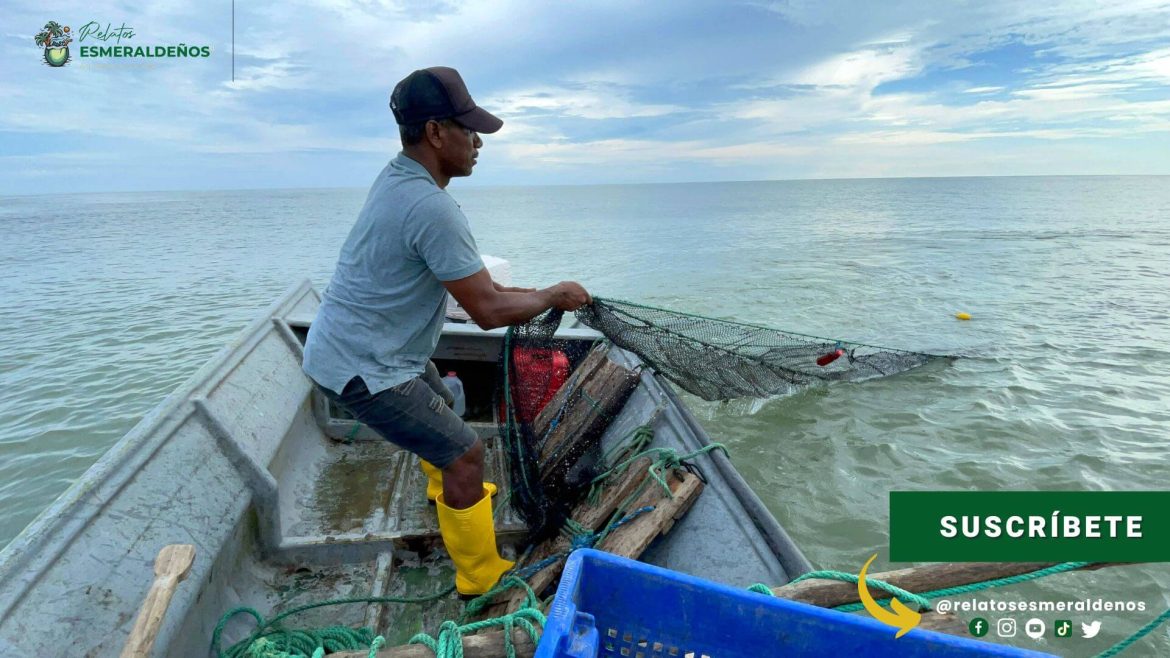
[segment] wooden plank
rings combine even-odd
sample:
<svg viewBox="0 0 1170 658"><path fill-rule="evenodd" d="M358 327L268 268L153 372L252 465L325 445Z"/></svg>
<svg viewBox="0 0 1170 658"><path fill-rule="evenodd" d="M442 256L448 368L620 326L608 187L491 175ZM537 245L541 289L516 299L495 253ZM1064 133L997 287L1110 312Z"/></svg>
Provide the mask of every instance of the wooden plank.
<svg viewBox="0 0 1170 658"><path fill-rule="evenodd" d="M696 474L685 471L675 471L668 479L673 498L662 497L657 499L653 496L662 496L661 488L653 484L626 511L632 512L646 505L656 505L652 511L645 513L616 529L595 547L601 550L632 559L639 557L655 538L668 532L673 526L692 506L704 488L703 482Z"/></svg>
<svg viewBox="0 0 1170 658"><path fill-rule="evenodd" d="M686 471L678 471L681 475L667 475L673 498L666 498L661 488L653 481L645 489L625 510L627 514L646 506L655 506L652 511L644 513L612 531L596 548L631 559L637 559L657 536L668 533L678 519L682 517L694 503L704 486L699 477ZM528 582L533 590L539 593L553 583L559 576L565 564L562 558L528 578ZM516 609L525 596L523 592L515 591L483 611L483 618L499 616ZM614 495L613 499L618 502L625 499L641 481L635 480L634 485L620 495ZM533 564L559 551L550 546L542 558L530 558L529 563ZM558 550L568 550L568 540L562 540ZM644 467L631 474L645 473Z"/></svg>
<svg viewBox="0 0 1170 658"><path fill-rule="evenodd" d="M565 385L561 386L550 401L538 414L532 425L533 429L537 436L543 436L553 419L565 403L566 397L579 382L589 377L608 360L609 347L601 342L593 348L571 374Z"/></svg>
<svg viewBox="0 0 1170 658"><path fill-rule="evenodd" d="M648 471L653 462L649 456L643 456L633 462L608 486L604 489L596 505L590 505L588 500L581 502L574 511L572 518L580 524L595 531L601 530L621 503L635 492L638 487L650 477ZM649 482L646 487L653 486Z"/></svg>
<svg viewBox="0 0 1170 658"><path fill-rule="evenodd" d="M540 450L541 477L547 480L553 473L565 471L590 447L598 441L613 417L617 415L638 384L639 379L632 371L607 359L587 377L578 382L558 423L544 435Z"/></svg>
<svg viewBox="0 0 1170 658"><path fill-rule="evenodd" d="M971 639L966 623L954 613L943 613L932 611L930 612L922 613L920 623L916 628L949 634Z"/></svg>
<svg viewBox="0 0 1170 658"><path fill-rule="evenodd" d="M463 658L502 658L506 657L503 631L486 631L475 635L465 636L463 640ZM434 653L424 645L404 645L387 649L376 651L377 658L434 658ZM526 632L514 629L512 638L518 658L531 658L535 652L535 646ZM355 652L341 652L329 654L333 658L368 658L369 651L357 651Z"/></svg>
<svg viewBox="0 0 1170 658"><path fill-rule="evenodd" d="M579 503L571 516L574 520L595 532L600 531L619 505L636 490L639 485L648 477L647 470L652 462L649 457L642 457L631 464L603 493L596 505L590 505L588 501ZM558 534L538 545L520 566L536 564L552 555L568 551L571 545L570 539ZM494 604L486 608L481 618L498 617L517 608L526 595L522 590L515 590L497 600ZM563 558L530 576L527 580L535 592L540 593L556 580L564 566Z"/></svg>
<svg viewBox="0 0 1170 658"><path fill-rule="evenodd" d="M880 573L868 574L869 578L880 580L914 593L930 591L1023 574L1053 566L1059 563L1028 562L1024 563L937 563ZM798 583L774 588L772 593L778 597L810 603L822 607L834 607L859 601L858 588L855 583L825 580L809 580ZM1125 563L1095 563L1082 568L1086 571ZM877 599L889 598L889 593L870 587L870 593Z"/></svg>
<svg viewBox="0 0 1170 658"><path fill-rule="evenodd" d="M181 545L175 544L164 546L160 551L154 564L154 580L142 605L132 630L121 654L121 658L146 658L150 653L164 617L179 583L188 576L194 561L195 549L194 545Z"/></svg>

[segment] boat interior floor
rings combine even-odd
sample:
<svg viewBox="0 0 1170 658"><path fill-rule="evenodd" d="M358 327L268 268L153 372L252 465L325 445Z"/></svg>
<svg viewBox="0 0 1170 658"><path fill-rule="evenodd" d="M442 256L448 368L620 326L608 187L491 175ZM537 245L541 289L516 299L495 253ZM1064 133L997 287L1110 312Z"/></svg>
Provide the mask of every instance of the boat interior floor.
<svg viewBox="0 0 1170 658"><path fill-rule="evenodd" d="M386 538L403 548L418 549L441 540L434 505L425 500L426 481L416 456L384 440L322 441L304 441L298 449L291 451L278 471L281 500L282 525L286 537L313 537L363 539ZM504 542L523 533L525 527L508 505L499 504L506 493L506 473L500 443L494 435L482 437L486 446L485 480L499 483L502 492L496 497L497 532Z"/></svg>
<svg viewBox="0 0 1170 658"><path fill-rule="evenodd" d="M314 427L302 437L290 437L289 446L279 454L271 469L279 484L281 514L285 540L294 545L313 546L326 550L293 551L274 561L246 548L235 555L235 563L222 566L233 574L223 609L243 604L264 611L270 618L301 606L336 599L382 597L424 599L449 589L455 574L442 545L435 508L425 499L426 479L414 455L380 438L371 440L365 427L357 441L327 439ZM311 609L287 621L288 628L323 628L336 625L366 626L385 636L390 646L404 644L422 628L436 628L443 620L458 618L464 603L452 595L421 603L355 603ZM526 528L506 502L507 490L503 457L493 424L475 424L486 445L485 478L499 483L500 491L495 500L497 531L503 555L511 557ZM256 625L252 618L240 614L225 627L225 645L247 635ZM245 530L238 539L245 547L256 534ZM326 549L336 543L336 552Z"/></svg>

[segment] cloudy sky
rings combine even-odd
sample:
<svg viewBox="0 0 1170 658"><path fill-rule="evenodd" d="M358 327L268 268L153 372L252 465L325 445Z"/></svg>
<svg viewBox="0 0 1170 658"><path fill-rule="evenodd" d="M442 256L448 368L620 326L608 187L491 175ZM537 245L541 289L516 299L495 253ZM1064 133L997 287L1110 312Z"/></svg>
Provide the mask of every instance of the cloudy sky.
<svg viewBox="0 0 1170 658"><path fill-rule="evenodd" d="M1031 2L636 0L288 0L278 3L236 0L234 82L231 1L86 2L9 0L0 13L0 194L127 190L366 186L399 145L387 98L395 82L414 69L438 64L459 68L477 102L505 120L504 130L487 138L471 185L573 184L854 177L1070 174L1170 174L1170 3L1154 0ZM121 45L209 45L211 58L146 60L80 58L78 46L99 44L95 37L71 45L72 62L61 68L48 67L32 38L49 19L78 30L86 23L125 25L135 33Z"/></svg>

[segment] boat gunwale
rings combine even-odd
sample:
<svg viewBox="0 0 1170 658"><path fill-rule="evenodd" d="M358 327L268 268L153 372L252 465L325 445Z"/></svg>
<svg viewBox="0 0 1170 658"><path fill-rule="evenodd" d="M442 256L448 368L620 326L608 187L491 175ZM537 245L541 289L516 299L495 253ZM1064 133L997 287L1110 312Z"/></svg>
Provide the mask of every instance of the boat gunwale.
<svg viewBox="0 0 1170 658"><path fill-rule="evenodd" d="M773 554L780 562L781 566L791 579L812 571L814 567L791 537L746 481L723 450L711 450L706 455L716 466L738 500L762 534ZM713 441L685 404L681 401L671 385L664 377L654 376L654 380L662 389L665 395L679 412L681 417L704 447L710 446Z"/></svg>
<svg viewBox="0 0 1170 658"><path fill-rule="evenodd" d="M6 616L36 581L76 539L89 523L103 513L106 501L92 501L90 496L105 484L114 487L108 500L113 499L170 438L183 422L197 412L196 400L203 398L224 380L223 373L242 362L270 332L281 333L272 318L282 318L309 293L321 300L310 279L306 278L283 294L217 353L151 410L0 551L0 618Z"/></svg>

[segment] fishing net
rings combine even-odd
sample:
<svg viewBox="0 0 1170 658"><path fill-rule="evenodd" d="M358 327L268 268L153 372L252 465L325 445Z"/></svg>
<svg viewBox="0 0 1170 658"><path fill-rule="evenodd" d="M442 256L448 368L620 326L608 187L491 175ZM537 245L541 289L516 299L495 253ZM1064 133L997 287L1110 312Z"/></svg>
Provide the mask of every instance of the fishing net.
<svg viewBox="0 0 1170 658"><path fill-rule="evenodd" d="M507 457L513 505L529 528L533 542L561 528L573 504L581 498L599 468L597 447L602 433L638 382L638 372L610 365L601 387L587 390L581 364L591 362L587 343L554 338L563 314L553 309L525 324L509 328L501 355L497 391L500 433ZM574 312L582 323L602 333L609 342L636 354L645 365L690 393L709 401L785 395L811 385L843 381L853 382L894 374L946 357L797 334L751 325L682 313L616 300L595 298L593 303ZM570 443L557 436L558 422L586 429Z"/></svg>
<svg viewBox="0 0 1170 658"><path fill-rule="evenodd" d="M562 312L554 309L524 324L509 329L501 355L497 389L499 434L503 439L509 474L512 504L529 528L531 542L539 541L560 528L574 504L596 474L597 447L605 429L637 385L638 372L612 363L606 357L607 349L604 345L592 346L588 341L555 339L554 335L562 319Z"/></svg>
<svg viewBox="0 0 1170 658"><path fill-rule="evenodd" d="M784 332L769 328L687 314L616 300L594 298L594 303L576 311L577 318L586 325L599 331L615 344L638 355L644 363L686 391L709 401L790 394L809 385L842 381L854 382L899 373L937 359L946 357Z"/></svg>

